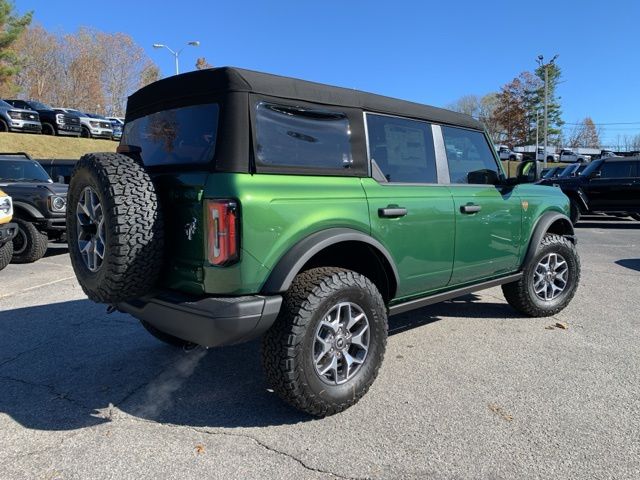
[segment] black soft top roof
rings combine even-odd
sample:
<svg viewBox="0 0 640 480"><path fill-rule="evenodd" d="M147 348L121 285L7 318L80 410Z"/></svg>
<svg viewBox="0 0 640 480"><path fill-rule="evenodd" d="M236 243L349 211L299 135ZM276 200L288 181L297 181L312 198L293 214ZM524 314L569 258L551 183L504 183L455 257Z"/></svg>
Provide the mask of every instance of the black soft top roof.
<svg viewBox="0 0 640 480"><path fill-rule="evenodd" d="M153 83L137 91L129 97L127 107L127 118L141 116L167 108L172 108L183 101L187 104L205 101L214 97L231 92L247 92L326 105L358 108L368 111L411 117L446 124L457 125L479 130L483 130L483 124L467 115L443 109L374 94L286 77L263 73L232 67L222 67L196 71L169 77Z"/></svg>

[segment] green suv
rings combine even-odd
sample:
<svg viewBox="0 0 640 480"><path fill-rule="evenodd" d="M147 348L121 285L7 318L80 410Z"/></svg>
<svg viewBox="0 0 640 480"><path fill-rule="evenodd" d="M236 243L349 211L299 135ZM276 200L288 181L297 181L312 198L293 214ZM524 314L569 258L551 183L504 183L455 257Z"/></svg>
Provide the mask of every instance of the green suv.
<svg viewBox="0 0 640 480"><path fill-rule="evenodd" d="M356 91L233 68L215 68L167 78L143 88L129 98L123 136L117 153L86 154L76 165L70 183L67 218L70 253L76 275L89 298L135 316L152 335L174 346L196 344L208 347L235 344L262 336L265 372L274 391L294 406L315 416L332 415L356 403L373 383L385 353L388 316L501 284L507 301L517 310L527 316L553 315L563 309L573 297L581 275L567 197L558 189L508 181L482 125L471 117L432 107Z"/></svg>

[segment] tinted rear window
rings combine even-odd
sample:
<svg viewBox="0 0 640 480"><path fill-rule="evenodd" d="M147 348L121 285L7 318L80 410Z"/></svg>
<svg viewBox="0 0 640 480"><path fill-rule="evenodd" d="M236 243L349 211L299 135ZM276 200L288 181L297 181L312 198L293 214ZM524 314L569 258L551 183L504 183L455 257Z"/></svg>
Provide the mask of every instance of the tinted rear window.
<svg viewBox="0 0 640 480"><path fill-rule="evenodd" d="M151 114L126 123L121 144L135 146L142 148L142 158L145 165L198 164L209 163L213 158L215 148L218 125L219 109L218 104L204 104L167 110Z"/></svg>
<svg viewBox="0 0 640 480"><path fill-rule="evenodd" d="M320 109L312 109L263 103L258 103L256 115L256 157L259 164L270 166L298 167L304 169L334 169L351 168L353 161L351 150L351 131L347 116L343 113Z"/></svg>

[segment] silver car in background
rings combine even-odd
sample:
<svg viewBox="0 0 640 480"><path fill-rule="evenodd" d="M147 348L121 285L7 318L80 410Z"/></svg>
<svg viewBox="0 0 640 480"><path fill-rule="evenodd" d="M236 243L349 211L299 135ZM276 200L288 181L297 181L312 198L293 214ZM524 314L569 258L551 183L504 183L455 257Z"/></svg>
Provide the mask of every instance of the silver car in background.
<svg viewBox="0 0 640 480"><path fill-rule="evenodd" d="M0 99L0 132L12 132L35 133L41 133L42 127L38 113L34 111L17 108Z"/></svg>

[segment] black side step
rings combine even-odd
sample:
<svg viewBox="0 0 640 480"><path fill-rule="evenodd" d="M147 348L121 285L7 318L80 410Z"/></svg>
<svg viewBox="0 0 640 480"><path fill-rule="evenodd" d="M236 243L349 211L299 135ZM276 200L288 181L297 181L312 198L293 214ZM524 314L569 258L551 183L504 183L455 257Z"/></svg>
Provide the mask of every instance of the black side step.
<svg viewBox="0 0 640 480"><path fill-rule="evenodd" d="M455 298L474 292L483 290L504 284L514 282L521 278L522 272L472 285L447 291L424 297L397 304L389 308L389 316L400 314L412 310Z"/></svg>

